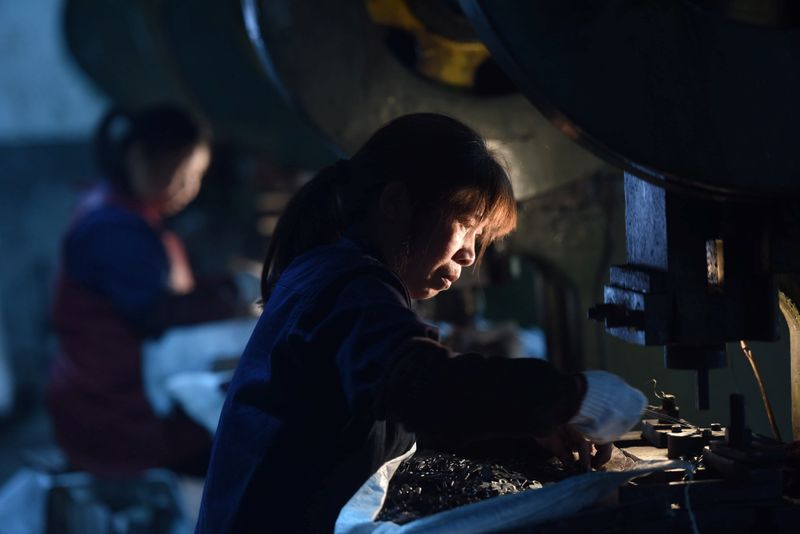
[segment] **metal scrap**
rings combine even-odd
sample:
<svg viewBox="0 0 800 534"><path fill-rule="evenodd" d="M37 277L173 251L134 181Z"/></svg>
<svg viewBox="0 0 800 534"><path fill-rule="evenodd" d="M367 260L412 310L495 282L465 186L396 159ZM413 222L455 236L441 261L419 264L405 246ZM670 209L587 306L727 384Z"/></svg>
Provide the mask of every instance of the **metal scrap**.
<svg viewBox="0 0 800 534"><path fill-rule="evenodd" d="M384 505L376 519L380 521L390 521L401 524L452 508L494 497L542 487L543 483L561 480L575 473L575 468L565 466L557 460L546 462L527 462L523 460L479 461L444 453L423 452L404 460L391 480Z"/></svg>

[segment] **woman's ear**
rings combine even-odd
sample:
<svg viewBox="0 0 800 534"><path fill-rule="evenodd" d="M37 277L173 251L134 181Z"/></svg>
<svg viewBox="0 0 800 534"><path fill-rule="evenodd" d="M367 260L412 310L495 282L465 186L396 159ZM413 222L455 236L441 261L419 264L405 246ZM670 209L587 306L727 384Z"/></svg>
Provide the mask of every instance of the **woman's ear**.
<svg viewBox="0 0 800 534"><path fill-rule="evenodd" d="M379 199L379 210L381 215L385 220L396 223L406 223L411 219L412 209L407 187L401 182L394 181L387 184L381 192Z"/></svg>

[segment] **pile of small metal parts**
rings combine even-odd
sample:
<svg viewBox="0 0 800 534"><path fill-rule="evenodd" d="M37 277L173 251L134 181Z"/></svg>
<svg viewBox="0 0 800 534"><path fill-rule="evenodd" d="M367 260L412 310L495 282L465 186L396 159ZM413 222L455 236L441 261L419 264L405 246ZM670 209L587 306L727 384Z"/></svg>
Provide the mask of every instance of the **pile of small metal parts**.
<svg viewBox="0 0 800 534"><path fill-rule="evenodd" d="M574 469L566 467L556 460L546 463L527 463L522 461L482 462L443 453L423 452L406 459L400 466L390 482L385 502L376 520L401 524L442 511L497 496L516 493L524 490L541 488L543 483L558 481L577 473Z"/></svg>

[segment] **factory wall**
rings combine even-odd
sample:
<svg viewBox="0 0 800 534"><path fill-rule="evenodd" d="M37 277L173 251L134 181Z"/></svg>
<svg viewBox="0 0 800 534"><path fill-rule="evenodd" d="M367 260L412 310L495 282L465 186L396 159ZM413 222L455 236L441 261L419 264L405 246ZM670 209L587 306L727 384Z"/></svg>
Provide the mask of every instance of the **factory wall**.
<svg viewBox="0 0 800 534"><path fill-rule="evenodd" d="M69 57L63 44L60 17L63 4L61 0L3 0L0 4L0 143L9 144L66 141L87 137L107 104L107 100L83 78Z"/></svg>
<svg viewBox="0 0 800 534"><path fill-rule="evenodd" d="M58 0L7 0L0 3L0 177L0 249L4 252L0 266L0 345L7 356L4 367L12 372L0 381L0 414L11 411L10 401L14 394L25 396L40 388L42 368L46 367L52 342L46 311L58 240L80 190L90 178L90 156L87 142L94 124L108 103L82 76L70 60L62 43L60 30L62 2Z"/></svg>

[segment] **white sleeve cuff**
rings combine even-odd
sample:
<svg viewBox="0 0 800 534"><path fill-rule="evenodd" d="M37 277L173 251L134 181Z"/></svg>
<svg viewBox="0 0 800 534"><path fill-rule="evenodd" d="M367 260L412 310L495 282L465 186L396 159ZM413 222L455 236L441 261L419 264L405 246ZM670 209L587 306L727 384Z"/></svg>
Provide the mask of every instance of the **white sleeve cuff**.
<svg viewBox="0 0 800 534"><path fill-rule="evenodd" d="M619 377L605 371L588 371L584 373L587 383L586 393L578 413L569 421L573 426L596 443L605 443L613 441L633 427L639 421L647 402L646 398L642 392L630 386Z"/></svg>

